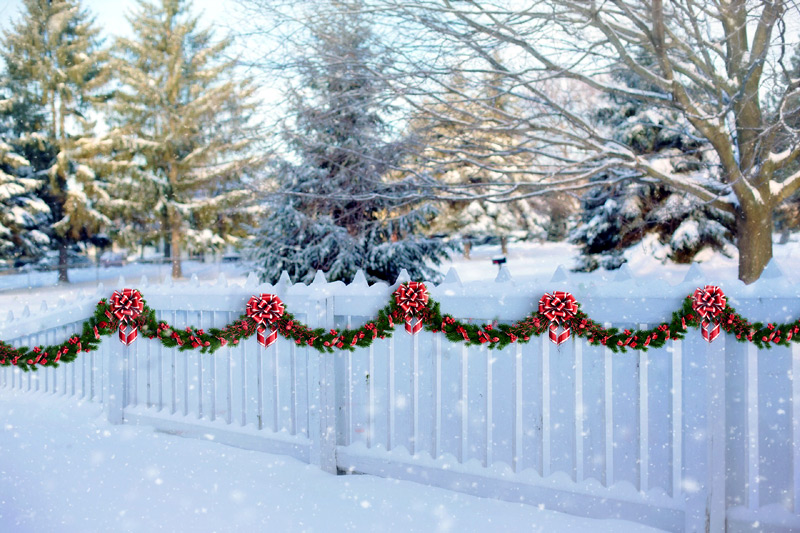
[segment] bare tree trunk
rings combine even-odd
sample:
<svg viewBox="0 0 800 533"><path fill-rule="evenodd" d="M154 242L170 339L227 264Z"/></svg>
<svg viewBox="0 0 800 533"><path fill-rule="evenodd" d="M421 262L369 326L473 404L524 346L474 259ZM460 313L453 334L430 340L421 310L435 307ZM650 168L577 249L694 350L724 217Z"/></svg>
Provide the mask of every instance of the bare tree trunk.
<svg viewBox="0 0 800 533"><path fill-rule="evenodd" d="M748 285L758 280L761 274L773 255L772 248L773 216L772 210L768 206L745 207L743 204L737 215L737 246L739 253L739 269L738 278Z"/></svg>
<svg viewBox="0 0 800 533"><path fill-rule="evenodd" d="M463 250L464 250L463 254L465 259L470 259L470 253L472 244L470 239L465 239L463 245Z"/></svg>
<svg viewBox="0 0 800 533"><path fill-rule="evenodd" d="M508 237L504 235L505 236L501 236L501 251L503 255L507 255L508 253Z"/></svg>
<svg viewBox="0 0 800 533"><path fill-rule="evenodd" d="M59 243L58 275L58 282L69 283L68 272L68 248L66 242Z"/></svg>
<svg viewBox="0 0 800 533"><path fill-rule="evenodd" d="M180 248L181 235L180 228L177 224L172 227L171 234L172 269L172 278L177 279L182 277L182 268L180 254L181 246Z"/></svg>

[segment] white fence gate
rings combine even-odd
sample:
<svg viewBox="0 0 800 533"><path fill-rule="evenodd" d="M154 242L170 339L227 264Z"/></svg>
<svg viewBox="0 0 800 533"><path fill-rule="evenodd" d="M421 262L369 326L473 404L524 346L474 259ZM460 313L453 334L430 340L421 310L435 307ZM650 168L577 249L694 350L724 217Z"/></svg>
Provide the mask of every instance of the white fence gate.
<svg viewBox="0 0 800 533"><path fill-rule="evenodd" d="M0 372L0 387L104 402L111 422L149 424L161 430L294 457L330 472L366 473L411 480L478 495L531 504L585 516L633 520L671 531L800 531L800 379L800 345L760 351L725 334L709 345L696 330L658 350L620 354L573 339L557 348L544 337L498 351L449 343L441 334L422 332L412 338L399 327L393 337L350 353L321 354L283 339L265 350L252 339L209 355L163 348L158 342L141 337L127 349L113 337L105 339L100 350L61 367L26 373L5 366ZM312 285L226 286L147 287L144 279L137 287L159 318L179 327L208 328L227 324L240 315L250 294L277 293L294 315L313 327L338 328L362 325L387 303L392 290L385 285L326 283L320 274ZM591 318L620 328L663 323L701 281L668 287L628 280L596 287L562 281L541 284L461 284L454 275L450 282L428 289L446 313L478 322L519 320L529 313L545 291L570 290ZM17 346L57 342L76 330L94 309L95 295L88 301L0 323L0 337ZM788 321L800 316L800 290L782 279L745 287L738 283L722 287L734 308L752 320Z"/></svg>

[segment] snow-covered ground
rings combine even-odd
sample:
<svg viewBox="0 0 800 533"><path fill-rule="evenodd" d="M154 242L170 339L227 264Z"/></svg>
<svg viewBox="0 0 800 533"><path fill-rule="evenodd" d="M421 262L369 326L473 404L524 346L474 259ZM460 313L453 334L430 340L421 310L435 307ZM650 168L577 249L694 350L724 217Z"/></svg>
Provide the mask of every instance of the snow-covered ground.
<svg viewBox="0 0 800 533"><path fill-rule="evenodd" d="M333 476L292 458L239 449L207 441L154 432L151 427L111 426L104 418L100 406L52 396L17 393L0 388L0 479L0 531L12 533L141 531L230 532L475 532L520 531L531 532L644 533L658 530L628 522L579 518L528 505L475 497L438 488L363 475Z"/></svg>

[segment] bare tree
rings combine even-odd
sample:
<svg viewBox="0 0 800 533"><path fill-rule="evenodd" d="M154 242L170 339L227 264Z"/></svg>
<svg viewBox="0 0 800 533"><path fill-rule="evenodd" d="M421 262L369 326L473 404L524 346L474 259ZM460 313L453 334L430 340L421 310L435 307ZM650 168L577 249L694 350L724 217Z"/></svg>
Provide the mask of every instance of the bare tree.
<svg viewBox="0 0 800 533"><path fill-rule="evenodd" d="M514 182L445 184L436 181L434 172L408 171L409 180L416 183L415 193L451 200L484 199L500 202L585 188L600 175L609 181L636 180L661 184L694 197L735 217L740 279L748 283L756 281L772 256L773 212L800 187L800 172L787 172L800 153L800 131L792 127L800 101L800 80L786 75L787 50L794 49L799 16L797 4L789 0L588 0L367 0L348 2L329 0L342 10L358 10L382 20L401 57L393 71L382 73L415 112L433 107L440 118L516 140L514 145L500 148L500 153L530 153L536 156L536 166L516 168L517 156L499 164L496 157L487 157L485 148L453 147L438 164L464 163L516 178ZM676 112L684 119L684 134L695 136L702 145L701 164L684 165L656 156L644 156L588 117L593 98L614 94ZM506 90L525 103L506 115L494 113L490 122L478 115L470 126L468 118L475 100L442 97L459 90L449 85L454 72L471 77L499 75L509 81ZM611 74L622 67L646 82L646 89L620 85ZM283 0L249 0L250 5L273 5ZM778 93L774 107L763 104L763 98ZM576 84L585 88L571 97Z"/></svg>

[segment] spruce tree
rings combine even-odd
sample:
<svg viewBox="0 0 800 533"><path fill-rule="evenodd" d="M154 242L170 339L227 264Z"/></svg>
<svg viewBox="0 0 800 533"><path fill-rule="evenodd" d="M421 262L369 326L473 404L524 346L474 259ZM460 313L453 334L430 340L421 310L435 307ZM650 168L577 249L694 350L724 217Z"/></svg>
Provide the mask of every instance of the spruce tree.
<svg viewBox="0 0 800 533"><path fill-rule="evenodd" d="M59 252L59 281L68 281L67 270L68 249L101 229L109 220L100 210L108 198L93 169L80 159L77 146L93 137L94 124L91 120L93 105L104 97L103 91L110 76L106 53L101 49L98 32L88 12L82 9L79 0L23 0L23 16L4 34L2 55L6 69L6 89L11 97L5 113L11 118L13 137L11 143L30 164L33 178L45 178L38 193L49 209L48 237Z"/></svg>
<svg viewBox="0 0 800 533"><path fill-rule="evenodd" d="M679 263L689 263L706 247L725 254L727 245L732 243L735 223L732 216L710 206L691 196L676 192L665 185L641 180L616 183L624 171L609 170L593 178L602 184L588 190L581 198L582 208L579 224L570 234L570 241L579 246L581 254L575 270L590 271L600 268L617 269L627 260L622 256L626 250L640 243L648 235L654 235L664 248L664 258ZM599 128L603 128L611 139L630 147L639 157L646 158L666 171L677 174L684 173L688 175L706 172L708 147L694 131L689 123L677 113L651 107L631 98L608 96L605 104L597 109L592 117ZM624 68L615 73L615 78L628 87L646 90L651 89L637 75Z"/></svg>
<svg viewBox="0 0 800 533"><path fill-rule="evenodd" d="M35 258L43 253L50 241L45 231L50 211L47 205L37 196L37 192L44 186L43 180L32 175L31 163L18 153L12 145L6 141L14 141L7 116L1 114L11 106L10 99L0 99L0 155L0 260L14 260Z"/></svg>
<svg viewBox="0 0 800 533"><path fill-rule="evenodd" d="M309 282L318 270L326 272L328 280L351 281L360 268L370 281L393 281L404 267L413 279L436 279L439 275L435 268L447 254L445 242L420 235L436 212L430 205L408 204L397 198L403 195L402 179L391 174L407 146L387 120L391 99L378 73L387 68L388 56L382 52L380 43L355 4L348 14L322 15L319 22L310 21L311 37L297 56L295 85L289 88L290 117L283 122L283 137L289 152L283 159L274 161L270 174L274 179L276 192L266 204L270 212L257 237L254 250L261 280L274 283L284 270L297 282Z"/></svg>
<svg viewBox="0 0 800 533"><path fill-rule="evenodd" d="M165 255L172 257L172 277L182 277L181 250L201 252L235 243L244 236L243 222L249 220L245 206L250 196L242 181L261 166L262 157L253 154L255 127L249 122L255 107L253 96L256 89L249 79L234 80L236 63L226 58L231 42L227 39L215 40L210 28L200 29L188 0L163 0L156 4L139 0L137 8L129 18L135 37L118 39L113 56L120 87L113 102L107 148L113 154L112 171L117 177L113 185L115 191L126 191L129 200L118 206L117 216L127 224L134 224L138 231L157 231L165 241Z"/></svg>

